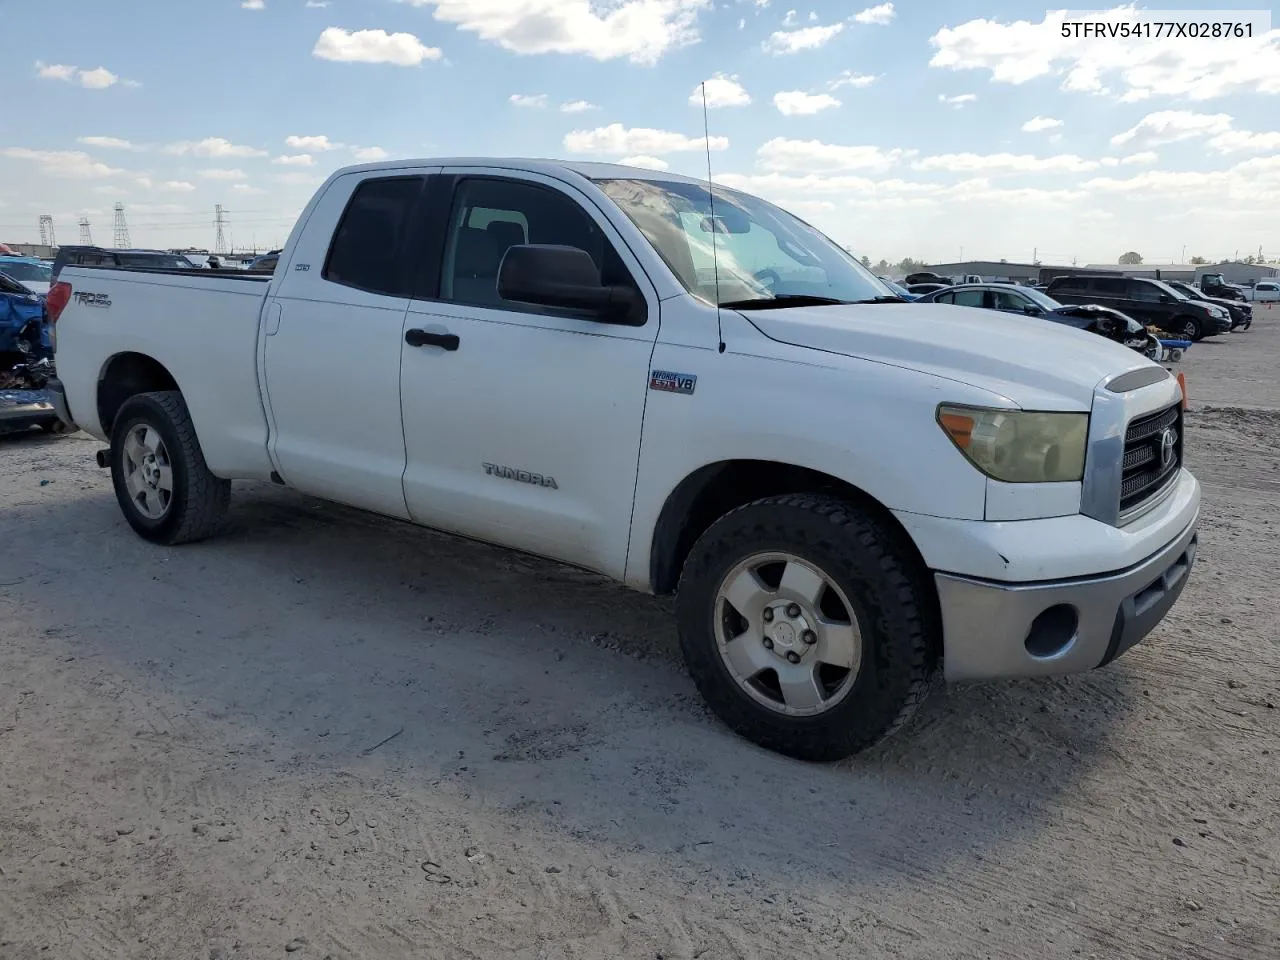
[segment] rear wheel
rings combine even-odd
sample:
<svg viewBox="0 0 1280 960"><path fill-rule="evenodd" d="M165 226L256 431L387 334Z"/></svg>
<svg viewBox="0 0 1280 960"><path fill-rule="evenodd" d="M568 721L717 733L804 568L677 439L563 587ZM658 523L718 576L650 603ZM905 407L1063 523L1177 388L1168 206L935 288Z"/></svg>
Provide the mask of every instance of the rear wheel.
<svg viewBox="0 0 1280 960"><path fill-rule="evenodd" d="M903 726L927 693L935 664L930 600L912 562L889 529L868 512L840 499L813 495L790 495L759 500L717 520L698 540L682 572L677 607L681 645L691 675L713 711L736 732L762 746L802 760L832 761L865 749Z"/></svg>
<svg viewBox="0 0 1280 960"><path fill-rule="evenodd" d="M229 504L230 482L216 477L209 471L183 398L177 390L137 394L124 403L114 422L110 455L113 483L119 504L130 526L145 539L170 546L204 539L218 531Z"/></svg>

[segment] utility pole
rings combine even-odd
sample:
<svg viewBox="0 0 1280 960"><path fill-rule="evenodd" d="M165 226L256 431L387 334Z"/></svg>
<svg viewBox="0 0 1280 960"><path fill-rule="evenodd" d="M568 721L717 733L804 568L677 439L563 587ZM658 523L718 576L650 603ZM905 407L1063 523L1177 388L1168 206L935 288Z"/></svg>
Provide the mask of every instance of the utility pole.
<svg viewBox="0 0 1280 960"><path fill-rule="evenodd" d="M1185 253L1186 247L1185 243L1182 248L1182 256L1179 262L1185 264L1186 262L1186 255Z"/></svg>
<svg viewBox="0 0 1280 960"><path fill-rule="evenodd" d="M213 236L213 253L227 253L227 238L223 230L227 223L227 211L222 209L222 204L214 204L213 213L213 224L217 229Z"/></svg>
<svg viewBox="0 0 1280 960"><path fill-rule="evenodd" d="M54 230L53 219L51 215L41 215L39 218L39 227L40 241L42 245L52 248L57 246Z"/></svg>
<svg viewBox="0 0 1280 960"><path fill-rule="evenodd" d="M80 244L87 246L93 246L93 241L91 233L90 220L86 217L79 218L79 226Z"/></svg>
<svg viewBox="0 0 1280 960"><path fill-rule="evenodd" d="M125 209L123 203L117 202L114 206L113 239L115 248L127 248L131 245L128 227L125 216Z"/></svg>

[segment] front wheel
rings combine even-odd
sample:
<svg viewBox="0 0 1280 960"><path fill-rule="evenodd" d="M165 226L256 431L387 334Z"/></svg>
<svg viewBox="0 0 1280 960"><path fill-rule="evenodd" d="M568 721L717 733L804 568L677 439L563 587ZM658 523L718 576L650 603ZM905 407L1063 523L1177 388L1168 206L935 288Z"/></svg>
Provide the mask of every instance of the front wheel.
<svg viewBox="0 0 1280 960"><path fill-rule="evenodd" d="M113 483L120 507L130 525L143 539L172 546L207 538L218 530L229 506L230 482L216 477L209 471L183 398L177 390L136 394L122 406L113 424L110 460Z"/></svg>
<svg viewBox="0 0 1280 960"><path fill-rule="evenodd" d="M835 761L867 748L902 727L928 692L936 661L931 597L902 545L880 520L853 504L823 495L790 495L755 501L722 517L697 540L683 571L676 605L681 644L691 676L714 712L736 732L760 745L800 760Z"/></svg>
<svg viewBox="0 0 1280 960"><path fill-rule="evenodd" d="M1202 339L1203 335L1203 331L1199 321L1193 317L1187 317L1180 320L1178 326L1183 338L1193 341L1198 341Z"/></svg>

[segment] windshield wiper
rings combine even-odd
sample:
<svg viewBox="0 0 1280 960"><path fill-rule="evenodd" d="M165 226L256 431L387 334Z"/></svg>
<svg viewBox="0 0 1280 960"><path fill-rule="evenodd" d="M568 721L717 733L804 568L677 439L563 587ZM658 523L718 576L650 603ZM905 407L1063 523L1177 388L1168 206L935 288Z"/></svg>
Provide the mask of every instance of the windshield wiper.
<svg viewBox="0 0 1280 960"><path fill-rule="evenodd" d="M757 298L723 302L718 305L723 308L744 310L759 309L774 309L803 306L841 305L851 303L848 301L834 298L802 294L785 294L767 298Z"/></svg>
<svg viewBox="0 0 1280 960"><path fill-rule="evenodd" d="M898 296L894 295L887 296L883 295L872 298L862 299L854 301L849 301L849 303L858 304L901 303L909 302Z"/></svg>

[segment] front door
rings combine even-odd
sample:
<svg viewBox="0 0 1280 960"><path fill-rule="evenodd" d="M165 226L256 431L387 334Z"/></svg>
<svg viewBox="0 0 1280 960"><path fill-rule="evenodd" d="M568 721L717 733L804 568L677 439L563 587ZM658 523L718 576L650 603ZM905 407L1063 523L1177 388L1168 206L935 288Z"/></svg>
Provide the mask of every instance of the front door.
<svg viewBox="0 0 1280 960"><path fill-rule="evenodd" d="M424 524L589 567L620 578L624 572L650 363L659 323L657 296L633 255L593 201L567 184L535 174L446 169L443 176L456 178L438 208L442 231L436 288L411 302L405 322L401 390L406 455L404 494L412 518ZM641 325L622 325L502 299L496 290L499 265L508 246L527 243L572 245L590 252L606 283L630 283L643 294L647 307Z"/></svg>
<svg viewBox="0 0 1280 960"><path fill-rule="evenodd" d="M426 179L426 170L401 175L388 171L349 174L336 180L310 210L305 229L289 261L278 264L278 292L265 306L262 361L271 434L270 449L276 468L287 483L307 493L407 520L401 480L405 462L399 383L403 327L412 275L405 262L415 235L416 210Z"/></svg>

